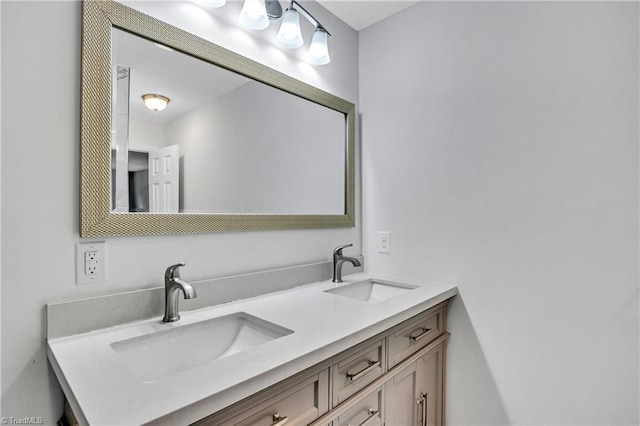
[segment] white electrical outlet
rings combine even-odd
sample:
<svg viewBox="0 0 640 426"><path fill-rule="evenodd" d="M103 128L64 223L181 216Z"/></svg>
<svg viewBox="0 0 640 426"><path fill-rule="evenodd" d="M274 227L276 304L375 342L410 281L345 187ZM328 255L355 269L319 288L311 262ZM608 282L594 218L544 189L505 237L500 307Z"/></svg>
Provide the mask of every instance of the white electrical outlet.
<svg viewBox="0 0 640 426"><path fill-rule="evenodd" d="M390 254L390 232L388 231L378 231L378 253L383 253Z"/></svg>
<svg viewBox="0 0 640 426"><path fill-rule="evenodd" d="M99 242L83 243L76 243L76 284L85 284L106 281L106 245L104 241Z"/></svg>

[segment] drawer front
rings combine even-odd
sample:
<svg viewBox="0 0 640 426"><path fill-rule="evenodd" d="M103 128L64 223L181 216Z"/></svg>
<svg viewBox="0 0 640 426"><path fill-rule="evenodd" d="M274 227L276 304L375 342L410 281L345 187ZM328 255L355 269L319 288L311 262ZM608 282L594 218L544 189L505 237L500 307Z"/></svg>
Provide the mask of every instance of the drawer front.
<svg viewBox="0 0 640 426"><path fill-rule="evenodd" d="M317 375L283 390L275 389L272 395L258 395L242 402L237 406L223 412L209 417L198 422L197 425L224 426L246 425L257 426L306 425L328 411L329 394L328 389L328 370L325 370Z"/></svg>
<svg viewBox="0 0 640 426"><path fill-rule="evenodd" d="M407 321L406 325L402 325L388 336L389 369L393 367L415 352L428 344L444 332L444 320L445 308L442 307L432 312L430 312L415 319Z"/></svg>
<svg viewBox="0 0 640 426"><path fill-rule="evenodd" d="M378 388L361 401L355 404L343 414L333 421L333 426L383 426L383 415L382 411L383 403L382 388Z"/></svg>
<svg viewBox="0 0 640 426"><path fill-rule="evenodd" d="M333 406L340 404L349 397L382 375L386 370L386 360L385 341L383 339L353 354L349 354L343 359L331 366L332 376Z"/></svg>

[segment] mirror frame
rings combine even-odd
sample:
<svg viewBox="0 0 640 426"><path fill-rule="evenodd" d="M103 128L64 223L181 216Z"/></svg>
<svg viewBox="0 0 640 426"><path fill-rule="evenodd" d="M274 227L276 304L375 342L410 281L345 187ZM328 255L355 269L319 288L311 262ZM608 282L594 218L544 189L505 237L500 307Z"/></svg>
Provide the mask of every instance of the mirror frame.
<svg viewBox="0 0 640 426"><path fill-rule="evenodd" d="M187 234L288 229L355 227L355 105L349 102L150 16L111 0L87 0L83 2L82 55L81 146L80 185L80 237ZM231 214L204 213L200 214L174 213L117 213L111 211L111 89L112 85L111 60L111 27L119 28L279 89L345 114L346 131L345 136L346 161L345 168L345 215L283 215L247 213Z"/></svg>

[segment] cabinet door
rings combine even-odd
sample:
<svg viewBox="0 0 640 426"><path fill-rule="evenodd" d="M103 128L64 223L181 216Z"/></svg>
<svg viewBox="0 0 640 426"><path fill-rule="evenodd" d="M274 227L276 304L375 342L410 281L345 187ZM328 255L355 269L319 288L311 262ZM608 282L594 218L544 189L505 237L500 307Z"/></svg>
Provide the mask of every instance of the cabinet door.
<svg viewBox="0 0 640 426"><path fill-rule="evenodd" d="M385 384L385 426L418 425L416 404L417 398L416 392L417 388L417 362L413 362L405 367L391 380Z"/></svg>
<svg viewBox="0 0 640 426"><path fill-rule="evenodd" d="M432 426L441 426L443 409L442 405L443 399L443 360L444 342L426 352L415 361L403 368L393 379L386 383L385 426L402 426L409 425Z"/></svg>
<svg viewBox="0 0 640 426"><path fill-rule="evenodd" d="M425 426L441 426L443 423L443 370L444 348L444 342L425 353L418 361L416 366L417 372L416 404L419 411L418 414L419 424Z"/></svg>

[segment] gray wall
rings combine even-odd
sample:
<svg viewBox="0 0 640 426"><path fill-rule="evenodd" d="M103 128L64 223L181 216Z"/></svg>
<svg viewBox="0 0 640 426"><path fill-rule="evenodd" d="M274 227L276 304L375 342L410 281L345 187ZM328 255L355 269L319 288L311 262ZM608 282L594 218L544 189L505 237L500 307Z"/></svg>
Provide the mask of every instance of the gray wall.
<svg viewBox="0 0 640 426"><path fill-rule="evenodd" d="M81 6L79 2L19 2L1 1L2 100L2 287L2 416L43 416L46 424L54 424L62 410L62 394L47 364L45 349L44 307L47 302L156 286L161 285L165 266L178 260L185 260L184 279L194 280L330 259L332 248L340 243L355 242L353 253L361 252L360 219L356 228L183 236L107 238L107 283L77 286L74 277L75 264L74 245L79 239L79 170ZM235 23L240 4L235 2L210 14L199 12L189 3L189 14L172 13L173 17L195 25L193 32L206 31L206 36L234 50L353 102L358 100L357 67L358 34L316 4L309 5L339 42L332 43L332 62L322 69L301 65L298 56L304 52L283 52L272 44L277 27L263 33L247 33L238 29ZM161 2L168 7L176 4Z"/></svg>
<svg viewBox="0 0 640 426"><path fill-rule="evenodd" d="M249 82L214 100L192 110L164 126L166 144L179 144L181 157L181 211L190 212L301 214L340 214L344 213L345 161L345 122L343 114L302 99L257 82Z"/></svg>
<svg viewBox="0 0 640 426"><path fill-rule="evenodd" d="M405 275L457 283L461 292L451 307L447 373L447 424L638 424L638 177L638 33L638 4L606 2L422 2L360 33L360 102L363 149L363 188L365 256L371 272ZM376 254L376 231L391 231L391 255Z"/></svg>

